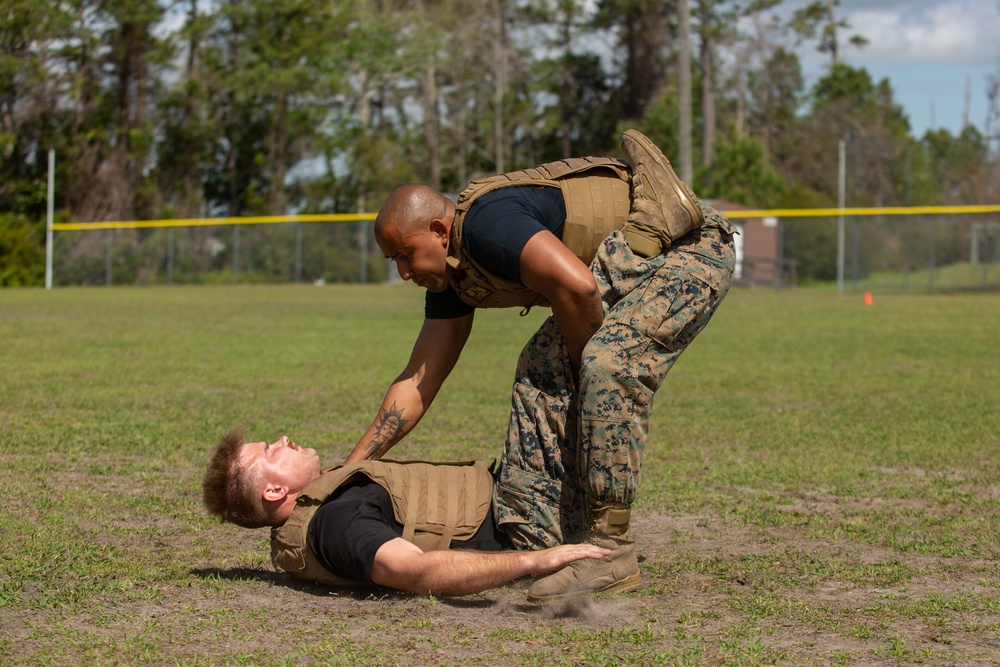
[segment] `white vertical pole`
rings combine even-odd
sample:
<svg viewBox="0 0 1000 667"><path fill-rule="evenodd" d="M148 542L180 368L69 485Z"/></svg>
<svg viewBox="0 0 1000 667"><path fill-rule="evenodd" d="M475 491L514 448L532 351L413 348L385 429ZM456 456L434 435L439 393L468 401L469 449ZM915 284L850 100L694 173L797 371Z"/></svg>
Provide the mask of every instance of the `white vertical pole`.
<svg viewBox="0 0 1000 667"><path fill-rule="evenodd" d="M52 228L54 216L54 184L55 150L50 148L48 154L48 171L47 204L46 243L45 289L52 289L53 279L53 232Z"/></svg>
<svg viewBox="0 0 1000 667"><path fill-rule="evenodd" d="M843 211L845 206L846 192L846 140L840 139L838 146L838 161L839 167L838 190L838 205L841 210L838 216L838 236L837 241L838 245L837 266L837 293L843 293L844 289L845 238L845 225Z"/></svg>

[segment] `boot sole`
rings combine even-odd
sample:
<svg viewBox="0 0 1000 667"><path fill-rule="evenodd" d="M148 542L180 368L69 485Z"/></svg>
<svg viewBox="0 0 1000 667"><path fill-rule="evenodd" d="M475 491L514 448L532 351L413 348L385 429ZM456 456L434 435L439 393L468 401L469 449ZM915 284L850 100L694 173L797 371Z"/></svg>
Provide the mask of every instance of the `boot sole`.
<svg viewBox="0 0 1000 667"><path fill-rule="evenodd" d="M527 595L528 601L538 603L553 603L588 597L596 593L628 592L633 591L640 587L641 583L641 574L635 574L601 589L589 590L591 589L583 589L554 595L544 596Z"/></svg>
<svg viewBox="0 0 1000 667"><path fill-rule="evenodd" d="M704 215L698 203L698 198L691 189L684 181L680 180L666 156L661 157L662 153L646 136L635 130L626 130L623 136L627 137L643 149L663 170L672 188L677 195L682 207L687 211L695 223L694 228L701 227L704 222Z"/></svg>

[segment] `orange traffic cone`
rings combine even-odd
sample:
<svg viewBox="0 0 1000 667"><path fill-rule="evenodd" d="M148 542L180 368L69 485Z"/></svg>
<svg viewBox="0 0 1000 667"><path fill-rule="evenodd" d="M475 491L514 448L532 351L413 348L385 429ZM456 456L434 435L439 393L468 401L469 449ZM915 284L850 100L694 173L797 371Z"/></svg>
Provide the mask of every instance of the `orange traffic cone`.
<svg viewBox="0 0 1000 667"><path fill-rule="evenodd" d="M868 306L872 305L873 301L873 299L871 291L866 290L864 294L864 304Z"/></svg>

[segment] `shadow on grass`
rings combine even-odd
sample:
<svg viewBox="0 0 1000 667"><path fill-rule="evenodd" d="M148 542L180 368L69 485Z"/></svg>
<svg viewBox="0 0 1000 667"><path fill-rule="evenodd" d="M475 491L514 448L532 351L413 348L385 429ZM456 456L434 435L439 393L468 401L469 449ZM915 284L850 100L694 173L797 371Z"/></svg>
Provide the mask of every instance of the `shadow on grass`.
<svg viewBox="0 0 1000 667"><path fill-rule="evenodd" d="M367 601L376 602L409 600L420 596L391 589L376 587L364 587L336 586L295 580L286 574L264 569L240 567L222 569L209 567L190 569L191 574L206 579L251 582L266 582L319 597L327 597L332 594L348 597L358 601ZM462 597L464 598L439 598L437 602L459 609L478 609L487 608L497 605L496 601L487 599Z"/></svg>
<svg viewBox="0 0 1000 667"><path fill-rule="evenodd" d="M364 600L372 597L374 593L373 589L347 586L339 587L313 583L296 580L285 574L266 569L249 568L245 567L221 568L207 567L209 568L195 568L190 571L193 575L206 579L215 579L231 581L256 582L264 582L313 595L319 597L324 597L334 593L360 600ZM402 595L395 592L387 591L389 595Z"/></svg>

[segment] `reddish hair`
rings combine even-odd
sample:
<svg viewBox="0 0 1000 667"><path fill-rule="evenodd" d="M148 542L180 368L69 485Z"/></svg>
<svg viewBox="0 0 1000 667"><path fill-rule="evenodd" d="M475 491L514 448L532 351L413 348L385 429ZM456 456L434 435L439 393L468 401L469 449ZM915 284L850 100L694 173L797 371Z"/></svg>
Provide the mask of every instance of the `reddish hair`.
<svg viewBox="0 0 1000 667"><path fill-rule="evenodd" d="M259 482L259 474L243 465L241 459L245 442L245 427L236 426L220 439L210 460L203 481L203 501L209 513L219 517L221 521L228 522L247 528L268 527L271 516L265 510Z"/></svg>

